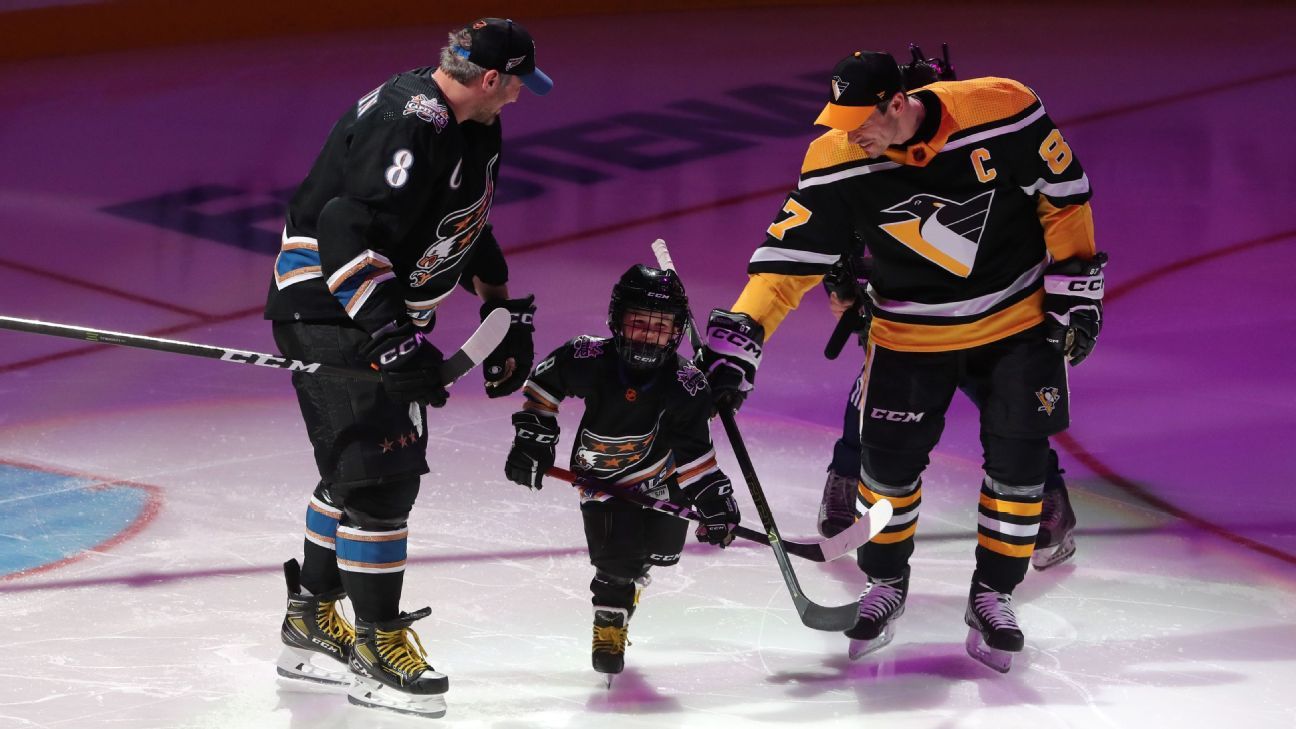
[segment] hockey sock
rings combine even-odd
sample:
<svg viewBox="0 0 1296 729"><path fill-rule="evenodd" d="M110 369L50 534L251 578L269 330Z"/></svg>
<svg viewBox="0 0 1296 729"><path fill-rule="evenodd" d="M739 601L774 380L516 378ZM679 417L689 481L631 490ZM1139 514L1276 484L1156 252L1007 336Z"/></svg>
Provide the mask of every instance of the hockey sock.
<svg viewBox="0 0 1296 729"><path fill-rule="evenodd" d="M339 526L337 530L337 561L343 584L351 601L358 619L370 622L381 622L398 618L406 559L408 530L404 527L392 530L372 530L349 526Z"/></svg>
<svg viewBox="0 0 1296 729"><path fill-rule="evenodd" d="M977 565L974 580L982 582L998 592L1010 593L1025 576L1035 544L1040 520L1043 484L1020 486L1008 485L988 477L983 481L979 502Z"/></svg>
<svg viewBox="0 0 1296 729"><path fill-rule="evenodd" d="M342 512L316 494L311 499L306 516L306 526L301 573L301 586L315 595L337 588L341 583L336 556L336 533Z"/></svg>
<svg viewBox="0 0 1296 729"><path fill-rule="evenodd" d="M892 504L895 512L885 529L859 550L857 562L861 570L875 579L893 578L903 574L914 548L914 537L922 499L921 479L902 486L893 486L880 483L863 474L858 497L870 508L879 501L886 500Z"/></svg>

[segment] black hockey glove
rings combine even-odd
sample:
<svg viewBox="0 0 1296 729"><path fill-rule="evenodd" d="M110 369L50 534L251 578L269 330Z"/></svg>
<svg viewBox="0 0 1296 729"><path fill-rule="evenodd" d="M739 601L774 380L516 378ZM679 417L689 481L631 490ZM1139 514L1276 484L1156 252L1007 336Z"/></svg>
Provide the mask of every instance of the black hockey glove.
<svg viewBox="0 0 1296 729"><path fill-rule="evenodd" d="M713 309L709 317L706 340L698 355L698 366L707 376L717 409L729 408L736 411L740 407L748 392L753 389L755 376L763 351L764 329L746 314Z"/></svg>
<svg viewBox="0 0 1296 729"><path fill-rule="evenodd" d="M554 465L556 447L560 430L556 419L521 410L512 416L512 422L515 428L515 437L505 462L505 475L511 481L535 490L542 489L542 478L547 470Z"/></svg>
<svg viewBox="0 0 1296 729"><path fill-rule="evenodd" d="M1099 252L1090 260L1074 258L1055 263L1045 270L1045 339L1064 355L1072 366L1080 364L1093 350L1102 325L1102 301L1104 290L1103 269L1107 262L1107 253Z"/></svg>
<svg viewBox="0 0 1296 729"><path fill-rule="evenodd" d="M498 300L486 302L481 306L480 313L482 321L496 308L503 308L510 312L512 321L509 330L499 346L483 361L483 371L486 382L485 390L489 398L496 398L515 393L528 378L534 358L533 334L534 330L533 319L535 311L534 295L519 299ZM508 359L514 360L514 369L506 376Z"/></svg>
<svg viewBox="0 0 1296 729"><path fill-rule="evenodd" d="M697 540L724 548L734 540L734 531L740 522L740 514L739 509L732 495L732 489L729 479L722 473L717 471L703 478L702 482L689 489L688 494L700 519L695 534Z"/></svg>
<svg viewBox="0 0 1296 729"><path fill-rule="evenodd" d="M361 354L376 364L380 372L383 386L392 399L404 403L416 402L436 408L444 406L449 398L440 373L444 358L438 349L425 339L425 335L411 323L400 324L392 322L372 335L372 341L362 349Z"/></svg>
<svg viewBox="0 0 1296 729"><path fill-rule="evenodd" d="M872 257L852 256L843 256L822 279L825 291L848 306L839 319L825 347L824 354L827 359L834 360L839 356L846 341L852 333L858 334L861 345L865 344L872 319L872 313L866 291L872 268Z"/></svg>

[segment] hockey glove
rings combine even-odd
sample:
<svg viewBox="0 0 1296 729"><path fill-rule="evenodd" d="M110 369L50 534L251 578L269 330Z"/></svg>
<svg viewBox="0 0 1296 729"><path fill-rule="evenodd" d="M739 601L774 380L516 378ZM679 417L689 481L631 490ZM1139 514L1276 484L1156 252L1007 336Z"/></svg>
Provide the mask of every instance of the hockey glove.
<svg viewBox="0 0 1296 729"><path fill-rule="evenodd" d="M511 481L535 490L542 489L542 477L554 463L556 446L560 430L556 419L521 410L512 416L512 422L515 428L515 437L505 462L505 475Z"/></svg>
<svg viewBox="0 0 1296 729"><path fill-rule="evenodd" d="M754 379L763 351L764 330L762 326L745 314L713 309L708 320L706 341L698 355L698 366L707 375L716 408L737 410L754 386Z"/></svg>
<svg viewBox="0 0 1296 729"><path fill-rule="evenodd" d="M483 371L486 382L485 390L489 398L496 398L515 393L528 378L534 358L533 336L534 295L519 299L497 300L484 303L479 312L483 321L494 309L503 308L510 312L512 321L509 330L499 346L483 361ZM513 359L513 371L508 370L508 359Z"/></svg>
<svg viewBox="0 0 1296 729"><path fill-rule="evenodd" d="M703 477L702 482L687 491L700 520L695 532L696 540L724 548L734 540L734 531L740 522L740 514L739 509L732 495L732 487L727 477L718 471Z"/></svg>
<svg viewBox="0 0 1296 729"><path fill-rule="evenodd" d="M374 363L379 371L384 388L393 400L404 403L415 402L437 408L444 406L449 396L441 376L443 357L440 351L425 339L425 332L418 331L412 323L391 322L372 335L371 342L362 349L361 354Z"/></svg>
<svg viewBox="0 0 1296 729"><path fill-rule="evenodd" d="M1102 301L1104 289L1103 269L1107 262L1107 253L1099 252L1090 261L1074 258L1052 264L1045 271L1045 338L1055 348L1063 354L1072 366L1080 364L1093 350L1102 325Z"/></svg>

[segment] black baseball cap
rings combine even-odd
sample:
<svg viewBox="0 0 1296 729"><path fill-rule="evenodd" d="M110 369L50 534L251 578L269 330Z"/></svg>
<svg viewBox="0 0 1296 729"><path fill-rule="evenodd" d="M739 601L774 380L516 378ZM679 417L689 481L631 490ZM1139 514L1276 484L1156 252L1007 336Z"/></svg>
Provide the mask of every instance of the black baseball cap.
<svg viewBox="0 0 1296 729"><path fill-rule="evenodd" d="M530 33L521 25L509 19L483 18L472 23L463 29L470 35L470 45L466 47L462 45L454 49L457 55L481 67L520 77L523 84L536 95L544 95L554 87L552 79L535 66L535 43Z"/></svg>
<svg viewBox="0 0 1296 729"><path fill-rule="evenodd" d="M834 68L831 80L829 102L814 123L845 131L856 129L866 120L876 106L890 99L894 94L904 89L898 64L889 53L858 51L838 62Z"/></svg>

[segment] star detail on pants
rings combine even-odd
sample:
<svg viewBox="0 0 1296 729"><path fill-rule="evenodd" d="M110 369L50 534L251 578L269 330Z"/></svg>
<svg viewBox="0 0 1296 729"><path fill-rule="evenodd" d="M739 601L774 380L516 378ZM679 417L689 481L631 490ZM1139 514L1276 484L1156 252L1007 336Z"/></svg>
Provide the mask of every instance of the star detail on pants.
<svg viewBox="0 0 1296 729"><path fill-rule="evenodd" d="M403 448L408 445L408 440L406 434L401 434L398 440L399 445Z"/></svg>
<svg viewBox="0 0 1296 729"><path fill-rule="evenodd" d="M381 448L383 453L386 453L392 451L396 444L396 443L388 438L386 438L379 444Z"/></svg>

